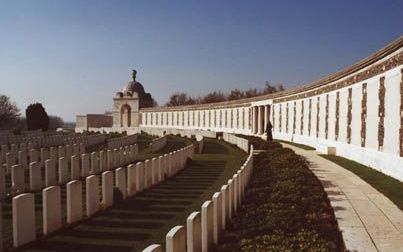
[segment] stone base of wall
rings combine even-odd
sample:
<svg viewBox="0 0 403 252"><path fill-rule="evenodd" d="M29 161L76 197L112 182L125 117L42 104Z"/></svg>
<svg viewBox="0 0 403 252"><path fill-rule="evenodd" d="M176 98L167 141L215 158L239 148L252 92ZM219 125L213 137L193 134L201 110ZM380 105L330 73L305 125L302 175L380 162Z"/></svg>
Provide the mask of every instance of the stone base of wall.
<svg viewBox="0 0 403 252"><path fill-rule="evenodd" d="M301 136L302 135L297 135L278 133L273 133L273 137L276 139L284 140L306 145L316 148L318 151L322 152L324 146L329 147L334 147L336 150L336 155L349 159L370 167L379 171L385 174L393 177L403 182L403 158L398 156L387 153L381 152L368 148L364 148L350 144L342 143L323 139L319 139Z"/></svg>

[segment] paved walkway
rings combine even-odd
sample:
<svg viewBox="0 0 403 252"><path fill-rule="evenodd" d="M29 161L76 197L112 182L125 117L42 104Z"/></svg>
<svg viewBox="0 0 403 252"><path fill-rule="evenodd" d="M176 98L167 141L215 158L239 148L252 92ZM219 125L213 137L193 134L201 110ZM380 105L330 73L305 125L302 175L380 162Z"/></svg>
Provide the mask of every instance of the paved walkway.
<svg viewBox="0 0 403 252"><path fill-rule="evenodd" d="M317 152L304 150L297 147L282 143L283 146L293 149L296 153L307 158L311 165L311 169L320 180L324 187L335 213L347 250L352 251L403 251L403 212L386 197L356 175L340 166L330 161L319 156Z"/></svg>

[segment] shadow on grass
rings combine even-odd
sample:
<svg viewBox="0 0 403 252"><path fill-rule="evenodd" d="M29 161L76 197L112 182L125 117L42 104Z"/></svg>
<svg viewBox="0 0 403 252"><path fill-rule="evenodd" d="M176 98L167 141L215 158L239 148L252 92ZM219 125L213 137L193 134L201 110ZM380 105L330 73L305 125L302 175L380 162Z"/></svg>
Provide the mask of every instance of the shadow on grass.
<svg viewBox="0 0 403 252"><path fill-rule="evenodd" d="M231 154L231 147L225 146L217 141L213 140L207 142L205 150L211 155L201 155L194 160L189 160L186 168L170 179L120 203L73 227L66 228L47 238L32 245L24 251L94 251L98 252L107 251L140 251L152 243L163 243L166 231L179 223L184 223L188 214L200 208L201 202L211 197L212 191L228 179L227 174L233 174L234 165L227 165L228 160L236 160L240 163L243 156L234 151L231 155L224 156L223 153ZM218 157L212 161L211 156Z"/></svg>

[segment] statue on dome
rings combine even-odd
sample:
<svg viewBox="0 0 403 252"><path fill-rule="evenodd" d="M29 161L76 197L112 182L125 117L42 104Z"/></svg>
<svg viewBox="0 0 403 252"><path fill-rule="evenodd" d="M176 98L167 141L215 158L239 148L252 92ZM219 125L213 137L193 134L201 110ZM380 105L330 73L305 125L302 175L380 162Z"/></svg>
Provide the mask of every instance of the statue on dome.
<svg viewBox="0 0 403 252"><path fill-rule="evenodd" d="M137 72L134 68L132 71L132 76L133 82L136 82L136 76Z"/></svg>

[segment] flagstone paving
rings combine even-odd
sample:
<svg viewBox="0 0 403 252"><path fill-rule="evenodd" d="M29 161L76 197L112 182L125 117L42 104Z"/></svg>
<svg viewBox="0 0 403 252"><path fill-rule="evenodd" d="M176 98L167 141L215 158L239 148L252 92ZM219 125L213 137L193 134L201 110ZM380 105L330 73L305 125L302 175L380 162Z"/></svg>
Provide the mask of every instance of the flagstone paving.
<svg viewBox="0 0 403 252"><path fill-rule="evenodd" d="M403 212L391 201L386 197L356 175L340 166L318 155L317 151L308 151L288 144L282 143L283 146L292 149L299 155L303 156L311 163L310 168L321 181L328 196L335 213L347 250L352 251L403 251Z"/></svg>

